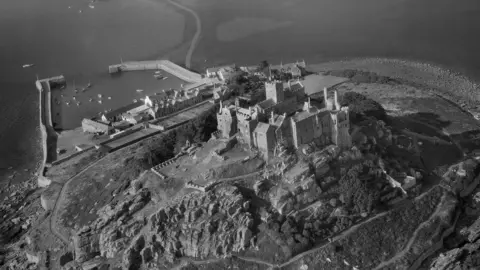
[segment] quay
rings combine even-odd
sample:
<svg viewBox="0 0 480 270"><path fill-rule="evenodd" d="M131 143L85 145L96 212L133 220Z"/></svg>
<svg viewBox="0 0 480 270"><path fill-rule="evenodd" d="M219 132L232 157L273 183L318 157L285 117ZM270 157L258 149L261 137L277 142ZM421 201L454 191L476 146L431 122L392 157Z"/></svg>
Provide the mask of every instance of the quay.
<svg viewBox="0 0 480 270"><path fill-rule="evenodd" d="M39 92L39 100L40 128L42 136L43 159L40 167L37 173L37 183L39 187L44 187L49 185L51 181L44 177L44 173L46 164L51 162L55 159L56 153L55 147L56 143L57 135L53 127L51 112L51 90L60 86L65 85L66 81L63 75L35 81L36 88Z"/></svg>
<svg viewBox="0 0 480 270"><path fill-rule="evenodd" d="M125 71L130 71L153 70L162 70L171 74L181 79L190 83L198 83L203 80L202 76L199 74L186 69L168 60L155 60L151 61L140 61L122 62L124 63L109 66L109 74Z"/></svg>

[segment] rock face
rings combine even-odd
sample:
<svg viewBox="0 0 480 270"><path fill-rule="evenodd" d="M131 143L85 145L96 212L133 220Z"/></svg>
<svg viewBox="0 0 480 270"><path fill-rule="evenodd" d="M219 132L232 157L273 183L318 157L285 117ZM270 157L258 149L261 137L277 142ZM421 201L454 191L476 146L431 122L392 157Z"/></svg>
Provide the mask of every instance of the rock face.
<svg viewBox="0 0 480 270"><path fill-rule="evenodd" d="M315 179L315 175L312 175L295 184L290 191L279 187L272 189L269 194L269 198L272 206L276 208L279 213L283 214L287 214L293 210L297 210L319 199L322 192L321 188L317 184Z"/></svg>
<svg viewBox="0 0 480 270"><path fill-rule="evenodd" d="M77 234L73 236L73 243L76 262L84 262L89 260L98 255L108 258L113 258L122 250L127 246L130 241L141 229L145 224L145 220L131 220L126 222L130 216L145 206L150 201L150 193L145 189L140 189L135 195L113 207L111 204L98 211L99 217L91 226L86 226L80 230Z"/></svg>
<svg viewBox="0 0 480 270"><path fill-rule="evenodd" d="M479 218L466 230L468 243L459 248L455 248L439 255L433 262L430 269L437 270L446 270L469 269L480 269L480 239L478 239L479 234L480 218Z"/></svg>
<svg viewBox="0 0 480 270"><path fill-rule="evenodd" d="M223 186L204 194L193 194L185 197L179 203L162 209L150 216L148 223L149 230L136 238L124 252L123 261L124 269L138 269L141 264L155 265L162 258L172 263L176 258L184 256L204 258L208 256L222 256L245 249L250 245L254 221L250 212L248 212L250 205L249 201L245 199L235 186Z"/></svg>
<svg viewBox="0 0 480 270"><path fill-rule="evenodd" d="M480 181L480 177L475 177L478 175L480 168L479 164L476 160L472 159L468 159L458 164L451 166L447 172L443 176L443 183L451 187L452 191L453 191L462 197L468 196L476 187Z"/></svg>

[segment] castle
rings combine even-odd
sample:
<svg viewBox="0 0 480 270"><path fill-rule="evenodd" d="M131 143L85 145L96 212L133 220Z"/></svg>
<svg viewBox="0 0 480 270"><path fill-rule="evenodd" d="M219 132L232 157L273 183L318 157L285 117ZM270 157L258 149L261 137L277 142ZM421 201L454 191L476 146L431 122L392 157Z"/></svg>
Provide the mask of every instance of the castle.
<svg viewBox="0 0 480 270"><path fill-rule="evenodd" d="M305 94L303 85L299 82L293 85L289 82L288 89L284 87L282 82L276 81L265 82L266 100L259 103L247 109L241 108L236 104L228 107L221 104L217 114L218 128L221 138L229 138L235 135L238 140L252 148L257 148L266 160L273 156L277 145L282 144L286 146L291 146L297 149L302 145L314 142L321 145L334 144L344 149L352 146L349 132L350 124L348 107L341 107L338 98L338 94L335 89L333 100L328 98L327 88L324 88L324 99L325 107L321 109L311 105L310 98L304 102L303 107L298 109L299 102Z"/></svg>

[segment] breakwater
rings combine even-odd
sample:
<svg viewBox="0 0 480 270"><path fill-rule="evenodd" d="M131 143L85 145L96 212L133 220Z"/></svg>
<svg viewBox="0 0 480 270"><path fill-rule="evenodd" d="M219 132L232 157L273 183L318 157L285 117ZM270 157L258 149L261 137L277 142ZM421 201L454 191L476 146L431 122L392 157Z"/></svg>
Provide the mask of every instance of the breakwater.
<svg viewBox="0 0 480 270"><path fill-rule="evenodd" d="M109 66L109 73L116 73L124 71L130 71L153 70L162 70L171 74L185 81L192 83L197 83L203 80L202 76L199 74L186 69L168 60L155 60L151 61L140 61L122 62L124 63Z"/></svg>
<svg viewBox="0 0 480 270"><path fill-rule="evenodd" d="M39 115L40 127L43 152L43 159L40 167L37 173L37 183L39 187L46 187L52 182L44 176L45 167L47 162L51 162L53 157L51 153L55 146L50 144L56 140L56 134L53 127L51 116L51 92L52 86L60 85L65 83L65 78L62 76L53 77L41 80L37 80L35 83L36 87L39 92Z"/></svg>

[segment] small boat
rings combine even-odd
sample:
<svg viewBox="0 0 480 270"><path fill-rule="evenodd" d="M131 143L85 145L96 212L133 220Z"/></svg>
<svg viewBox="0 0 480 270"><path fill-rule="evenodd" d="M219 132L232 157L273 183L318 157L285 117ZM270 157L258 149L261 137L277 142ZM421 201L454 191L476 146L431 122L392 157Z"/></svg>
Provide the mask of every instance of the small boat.
<svg viewBox="0 0 480 270"><path fill-rule="evenodd" d="M91 98L90 97L89 102L92 102L93 100L93 98Z"/></svg>
<svg viewBox="0 0 480 270"><path fill-rule="evenodd" d="M100 100L97 101L99 102L97 103L102 104L102 101Z"/></svg>
<svg viewBox="0 0 480 270"><path fill-rule="evenodd" d="M61 97L64 97L63 93L62 95L61 93Z"/></svg>
<svg viewBox="0 0 480 270"><path fill-rule="evenodd" d="M136 103L137 101L137 99L133 99L133 103Z"/></svg>
<svg viewBox="0 0 480 270"><path fill-rule="evenodd" d="M82 13L82 10L79 10L79 13Z"/></svg>
<svg viewBox="0 0 480 270"><path fill-rule="evenodd" d="M98 94L98 97L101 98L102 98L102 94Z"/></svg>
<svg viewBox="0 0 480 270"><path fill-rule="evenodd" d="M112 99L109 95L108 99L111 100Z"/></svg>
<svg viewBox="0 0 480 270"><path fill-rule="evenodd" d="M76 93L78 93L78 90L76 89L73 91Z"/></svg>
<svg viewBox="0 0 480 270"><path fill-rule="evenodd" d="M34 64L25 64L21 67L26 68L34 67L36 65Z"/></svg>
<svg viewBox="0 0 480 270"><path fill-rule="evenodd" d="M108 111L109 110L104 110L104 113L107 113Z"/></svg>
<svg viewBox="0 0 480 270"><path fill-rule="evenodd" d="M85 88L87 89L93 86L92 85L92 84L89 82L86 86Z"/></svg>
<svg viewBox="0 0 480 270"><path fill-rule="evenodd" d="M98 112L98 115L101 116L102 114L102 112Z"/></svg>
<svg viewBox="0 0 480 270"><path fill-rule="evenodd" d="M139 89L137 89L136 92L143 92L145 90Z"/></svg>
<svg viewBox="0 0 480 270"><path fill-rule="evenodd" d="M165 77L162 78L162 80L165 80L169 78L165 76Z"/></svg>
<svg viewBox="0 0 480 270"><path fill-rule="evenodd" d="M62 90L66 88L65 84L64 86L63 84L60 89L62 89Z"/></svg>
<svg viewBox="0 0 480 270"><path fill-rule="evenodd" d="M161 74L161 71L156 71L155 74L157 75Z"/></svg>
<svg viewBox="0 0 480 270"><path fill-rule="evenodd" d="M71 98L74 100L76 100L76 97L74 96Z"/></svg>
<svg viewBox="0 0 480 270"><path fill-rule="evenodd" d="M68 6L68 9L71 9L71 6Z"/></svg>
<svg viewBox="0 0 480 270"><path fill-rule="evenodd" d="M76 105L79 106L80 106L81 102L77 102Z"/></svg>
<svg viewBox="0 0 480 270"><path fill-rule="evenodd" d="M158 79L162 79L163 77L163 76L155 74L154 76L158 81Z"/></svg>
<svg viewBox="0 0 480 270"><path fill-rule="evenodd" d="M90 7L88 8L94 9L96 7L92 4L87 5Z"/></svg>
<svg viewBox="0 0 480 270"><path fill-rule="evenodd" d="M66 104L68 107L70 104L70 102L67 101Z"/></svg>

